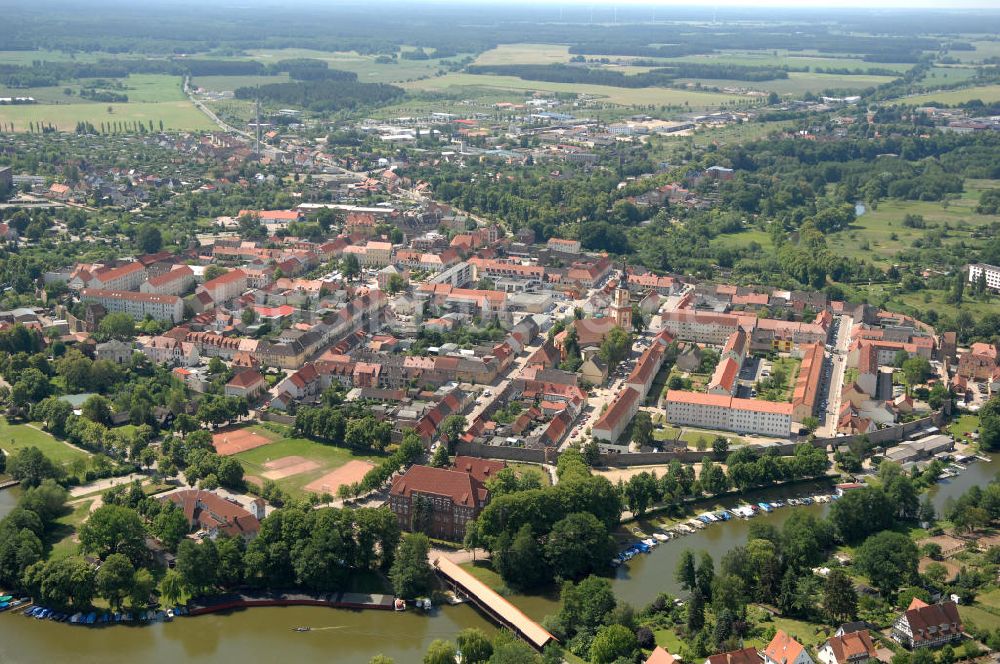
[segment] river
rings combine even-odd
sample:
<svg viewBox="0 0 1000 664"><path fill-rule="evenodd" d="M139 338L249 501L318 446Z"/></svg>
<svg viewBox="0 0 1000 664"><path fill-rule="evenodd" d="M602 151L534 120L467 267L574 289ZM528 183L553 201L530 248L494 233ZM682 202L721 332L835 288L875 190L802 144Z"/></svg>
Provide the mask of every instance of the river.
<svg viewBox="0 0 1000 664"><path fill-rule="evenodd" d="M175 620L171 623L140 627L81 628L0 613L0 662L18 664L61 662L112 664L141 661L145 664L188 662L331 661L347 664L365 664L377 653L387 654L400 664L419 661L430 641L439 638L453 639L459 630L473 625L492 632L493 627L470 606L441 607L431 616L409 612L354 611L308 607L264 608ZM616 596L638 608L652 600L660 592L678 593L673 575L679 553L686 548L709 551L717 561L731 548L745 542L750 521L731 520L657 547L650 555L639 556L618 570L613 584ZM973 485L984 485L995 477L1000 455L992 455L992 463L973 462L964 473L931 489L932 501L940 513L948 498L956 498ZM557 609L556 596L516 596L511 599L531 617L539 619ZM780 509L755 519L780 526L796 508L821 516L829 511L829 503ZM0 518L16 503L17 491L0 491ZM298 626L314 627L314 631L298 634L291 629ZM793 495L809 493L808 487L799 486ZM736 499L721 502L732 506Z"/></svg>

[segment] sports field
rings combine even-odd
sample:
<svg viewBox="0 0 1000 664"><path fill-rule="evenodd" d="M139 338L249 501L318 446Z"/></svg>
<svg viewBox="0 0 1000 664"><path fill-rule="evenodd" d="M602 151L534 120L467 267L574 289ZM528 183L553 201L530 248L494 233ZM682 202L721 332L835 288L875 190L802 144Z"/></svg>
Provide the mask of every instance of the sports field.
<svg viewBox="0 0 1000 664"><path fill-rule="evenodd" d="M587 95L599 100L621 105L686 105L693 108L706 108L717 107L726 102L744 100L743 96L661 88L649 88L633 89L608 86L536 81L529 81L511 76L501 76L453 73L443 76L406 83L402 87L413 90L445 91L467 89L503 90L519 96L533 92ZM470 91L469 96L476 96Z"/></svg>
<svg viewBox="0 0 1000 664"><path fill-rule="evenodd" d="M280 435L262 427L256 426L241 426L219 431L212 435L213 444L219 456L229 456L269 444L281 439Z"/></svg>
<svg viewBox="0 0 1000 664"><path fill-rule="evenodd" d="M363 477L368 468L362 465L378 458L370 455L356 455L347 449L324 445L302 438L278 438L273 442L233 455L243 465L248 481L260 484L266 479L273 480L281 488L297 498L312 492L335 494L337 484L344 481L353 482ZM276 435L260 426L253 426L249 429ZM330 486L332 490L327 491L323 486Z"/></svg>

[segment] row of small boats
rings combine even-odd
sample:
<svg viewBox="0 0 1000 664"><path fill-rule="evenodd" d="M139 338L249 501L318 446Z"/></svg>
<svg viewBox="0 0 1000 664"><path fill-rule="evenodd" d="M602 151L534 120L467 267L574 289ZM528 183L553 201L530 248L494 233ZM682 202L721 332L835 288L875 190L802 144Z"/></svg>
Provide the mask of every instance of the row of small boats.
<svg viewBox="0 0 1000 664"><path fill-rule="evenodd" d="M830 502L839 498L837 494L820 494L820 495L789 499L785 501L762 501L755 504L744 504L730 510L722 510L706 512L683 523L655 531L648 537L641 536L609 561L612 566L618 566L641 554L647 553L660 544L674 538L693 533L704 528L713 523L728 521L736 517L748 519L763 513L769 513L786 506L796 506Z"/></svg>
<svg viewBox="0 0 1000 664"><path fill-rule="evenodd" d="M187 615L188 611L185 607L177 607L164 610L151 610L134 612L116 612L104 611L68 613L61 612L41 606L33 605L23 610L21 615L38 620L48 620L79 625L89 625L127 623L137 623L170 622L175 616ZM20 605L30 604L30 599L19 600Z"/></svg>

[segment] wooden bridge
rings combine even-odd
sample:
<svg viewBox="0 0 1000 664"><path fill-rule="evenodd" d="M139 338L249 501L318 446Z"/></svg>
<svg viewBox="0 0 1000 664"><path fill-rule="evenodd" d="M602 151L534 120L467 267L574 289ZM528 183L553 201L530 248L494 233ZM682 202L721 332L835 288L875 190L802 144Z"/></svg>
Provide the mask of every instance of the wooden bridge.
<svg viewBox="0 0 1000 664"><path fill-rule="evenodd" d="M440 557L433 561L434 568L455 592L467 598L496 623L511 630L538 650L542 650L549 642L556 640L554 636L485 584L448 559Z"/></svg>
<svg viewBox="0 0 1000 664"><path fill-rule="evenodd" d="M20 484L20 480L12 480L4 482L0 482L0 490L11 488Z"/></svg>

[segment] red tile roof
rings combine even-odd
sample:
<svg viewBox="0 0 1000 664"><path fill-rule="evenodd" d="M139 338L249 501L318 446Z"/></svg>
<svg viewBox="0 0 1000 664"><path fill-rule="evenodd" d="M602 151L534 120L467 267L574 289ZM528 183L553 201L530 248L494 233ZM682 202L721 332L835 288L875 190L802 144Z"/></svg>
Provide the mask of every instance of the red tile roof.
<svg viewBox="0 0 1000 664"><path fill-rule="evenodd" d="M455 457L451 468L471 475L477 480L485 484L486 480L494 476L501 470L506 469L506 463L502 461L497 461L467 456L460 455Z"/></svg>
<svg viewBox="0 0 1000 664"><path fill-rule="evenodd" d="M239 505L229 502L213 492L201 490L184 490L169 495L164 498L174 503L180 507L189 523L207 529L216 529L228 535L252 535L258 532L260 524L257 518Z"/></svg>
<svg viewBox="0 0 1000 664"><path fill-rule="evenodd" d="M730 651L709 656L705 661L709 664L761 664L761 658L756 649L751 647L739 650Z"/></svg>
<svg viewBox="0 0 1000 664"><path fill-rule="evenodd" d="M476 508L478 502L484 502L488 496L488 490L470 474L454 470L415 465L409 468L406 473L394 480L390 494L408 497L414 492L448 497L457 505Z"/></svg>
<svg viewBox="0 0 1000 664"><path fill-rule="evenodd" d="M782 630L779 629L764 651L767 658L780 664L793 663L803 651L803 646L797 641Z"/></svg>

